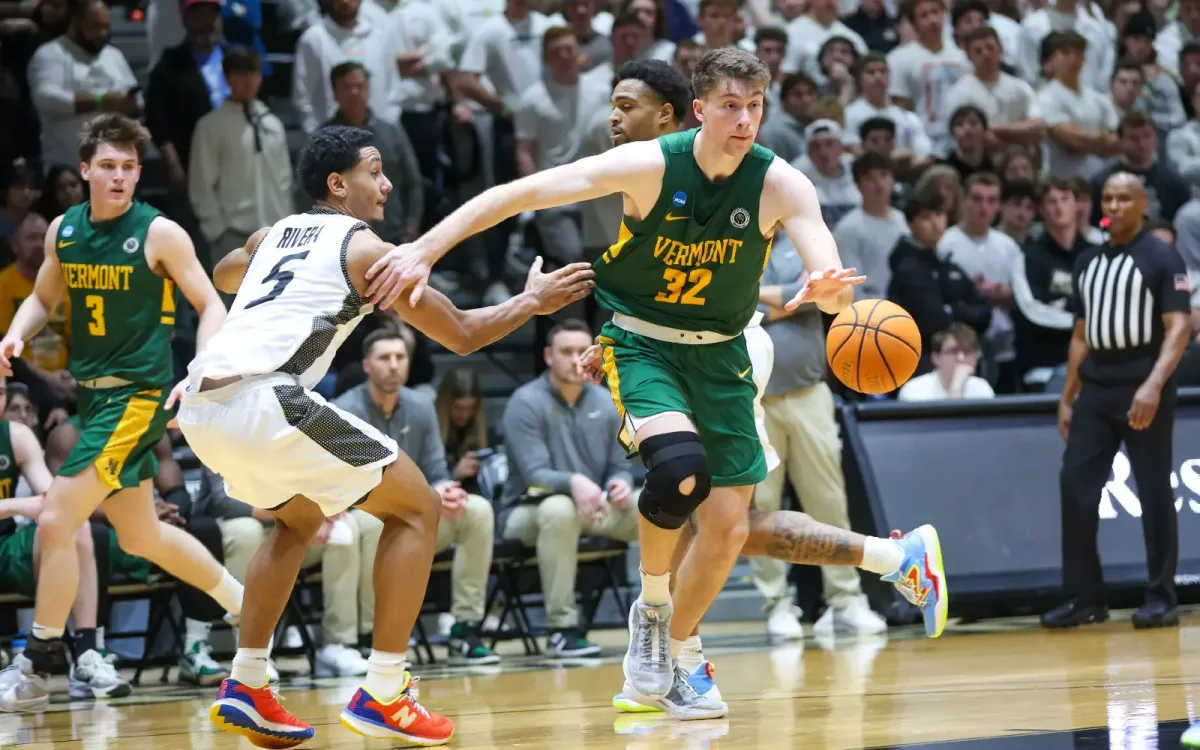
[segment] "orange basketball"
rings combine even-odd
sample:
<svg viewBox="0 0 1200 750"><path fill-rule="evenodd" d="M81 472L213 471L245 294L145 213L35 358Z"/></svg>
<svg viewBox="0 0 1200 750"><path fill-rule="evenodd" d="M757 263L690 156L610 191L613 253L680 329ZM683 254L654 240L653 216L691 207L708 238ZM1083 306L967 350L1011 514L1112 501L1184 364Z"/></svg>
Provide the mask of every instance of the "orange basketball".
<svg viewBox="0 0 1200 750"><path fill-rule="evenodd" d="M828 332L826 341L827 359L836 377L849 388L864 394L885 394L897 389L910 379L917 367L921 356L921 334L913 318L900 306L883 299L866 299L855 303L836 317Z"/></svg>

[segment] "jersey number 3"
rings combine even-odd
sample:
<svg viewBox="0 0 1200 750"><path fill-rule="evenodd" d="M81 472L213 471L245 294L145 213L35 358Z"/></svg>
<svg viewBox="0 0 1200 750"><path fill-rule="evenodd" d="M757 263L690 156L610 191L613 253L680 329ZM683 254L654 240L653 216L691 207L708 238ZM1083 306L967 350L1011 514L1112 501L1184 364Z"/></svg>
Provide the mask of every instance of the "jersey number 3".
<svg viewBox="0 0 1200 750"><path fill-rule="evenodd" d="M664 269L663 276L667 283L667 289L656 294L655 301L671 304L678 303L689 305L703 306L706 302L704 297L699 296L700 292L712 282L712 271L706 268L696 268L686 274L680 270L668 267ZM682 290L687 282L693 285L685 291Z"/></svg>
<svg viewBox="0 0 1200 750"><path fill-rule="evenodd" d="M246 304L243 309L249 309L272 300L280 296L286 287L294 278L294 273L289 270L285 270L284 266L290 262L306 258L310 251L303 251L282 257L263 280L262 283L275 282L275 286L265 295Z"/></svg>

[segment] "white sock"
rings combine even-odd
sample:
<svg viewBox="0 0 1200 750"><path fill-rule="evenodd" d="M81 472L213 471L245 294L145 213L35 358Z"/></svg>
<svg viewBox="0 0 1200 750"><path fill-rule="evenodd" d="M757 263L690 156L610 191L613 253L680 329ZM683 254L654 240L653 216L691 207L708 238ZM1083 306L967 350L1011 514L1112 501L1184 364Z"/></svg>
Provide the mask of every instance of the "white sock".
<svg viewBox="0 0 1200 750"><path fill-rule="evenodd" d="M43 641L61 639L66 629L62 627L56 628L51 628L34 622L31 629L31 634L36 638Z"/></svg>
<svg viewBox="0 0 1200 750"><path fill-rule="evenodd" d="M233 660L230 678L252 688L262 688L268 683L268 649L261 649L239 648Z"/></svg>
<svg viewBox="0 0 1200 750"><path fill-rule="evenodd" d="M373 649L368 659L368 672L363 686L367 692L379 702L385 704L391 703L398 698L407 685L406 673L407 663L404 654L384 652Z"/></svg>
<svg viewBox="0 0 1200 750"><path fill-rule="evenodd" d="M680 642L681 651L675 654L678 664L686 670L689 674L695 671L705 661L700 636L697 635Z"/></svg>
<svg viewBox="0 0 1200 750"><path fill-rule="evenodd" d="M199 643L203 644L207 643L211 630L211 623L197 620L189 618L185 618L185 635L184 654L190 654L195 644Z"/></svg>
<svg viewBox="0 0 1200 750"><path fill-rule="evenodd" d="M216 587L205 592L210 596L223 608L232 615L239 615L241 611L244 588L242 584L233 577L227 570L223 570L222 578Z"/></svg>
<svg viewBox="0 0 1200 750"><path fill-rule="evenodd" d="M96 629L96 645L98 651L105 651L104 627L99 625Z"/></svg>
<svg viewBox="0 0 1200 750"><path fill-rule="evenodd" d="M863 561L860 567L865 570L881 575L885 575L895 572L900 566L904 559L904 550L895 540L872 537L865 537Z"/></svg>
<svg viewBox="0 0 1200 750"><path fill-rule="evenodd" d="M651 575L640 569L641 589L640 599L642 603L651 606L671 605L671 597L669 585L670 579L670 572L659 575Z"/></svg>

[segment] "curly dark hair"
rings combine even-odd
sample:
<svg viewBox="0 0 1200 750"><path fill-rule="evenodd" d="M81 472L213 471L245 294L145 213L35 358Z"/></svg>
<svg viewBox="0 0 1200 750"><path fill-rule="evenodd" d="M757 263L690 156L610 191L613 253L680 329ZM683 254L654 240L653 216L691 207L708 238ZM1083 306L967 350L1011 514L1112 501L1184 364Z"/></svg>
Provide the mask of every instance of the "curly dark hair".
<svg viewBox="0 0 1200 750"><path fill-rule="evenodd" d="M663 102L671 105L673 109L673 117L676 123L681 123L691 109L692 93L691 84L682 73L665 61L649 59L651 60L630 60L620 66L614 77L613 86L623 80L638 80L654 91Z"/></svg>
<svg viewBox="0 0 1200 750"><path fill-rule="evenodd" d="M297 170L304 193L314 200L322 200L328 197L328 176L334 173L344 173L352 169L360 162L362 149L375 145L374 136L370 131L360 128L345 126L328 126L318 129L300 155Z"/></svg>

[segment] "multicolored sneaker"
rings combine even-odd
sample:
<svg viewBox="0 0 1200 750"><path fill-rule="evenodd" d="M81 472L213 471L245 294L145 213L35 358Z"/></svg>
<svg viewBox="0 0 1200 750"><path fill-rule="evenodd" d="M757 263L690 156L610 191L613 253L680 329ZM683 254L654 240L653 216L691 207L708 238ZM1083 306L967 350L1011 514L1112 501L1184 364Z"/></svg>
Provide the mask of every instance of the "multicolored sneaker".
<svg viewBox="0 0 1200 750"><path fill-rule="evenodd" d="M704 698L710 698L716 701L722 701L720 692L715 683L715 667L710 661L704 661L688 675L688 681L698 694ZM662 713L662 708L658 706L651 706L636 702L623 693L619 693L613 697L612 705L618 712L631 714L652 713Z"/></svg>
<svg viewBox="0 0 1200 750"><path fill-rule="evenodd" d="M453 722L448 718L429 711L418 702L417 679L405 672L405 688L396 699L386 704L377 700L361 686L340 715L340 722L352 732L368 738L400 741L417 746L434 746L444 744L450 740L455 732Z"/></svg>
<svg viewBox="0 0 1200 750"><path fill-rule="evenodd" d="M210 718L220 729L246 737L252 745L265 748L291 748L311 739L316 732L312 727L296 718L279 704L280 697L271 684L258 688L252 688L230 678L223 681L210 711Z"/></svg>
<svg viewBox="0 0 1200 750"><path fill-rule="evenodd" d="M905 552L905 557L897 571L882 577L883 581L892 583L905 599L921 610L927 635L932 638L940 637L946 625L948 608L948 594L945 581L941 548L937 533L932 525L924 525L903 536L898 531L891 534Z"/></svg>

